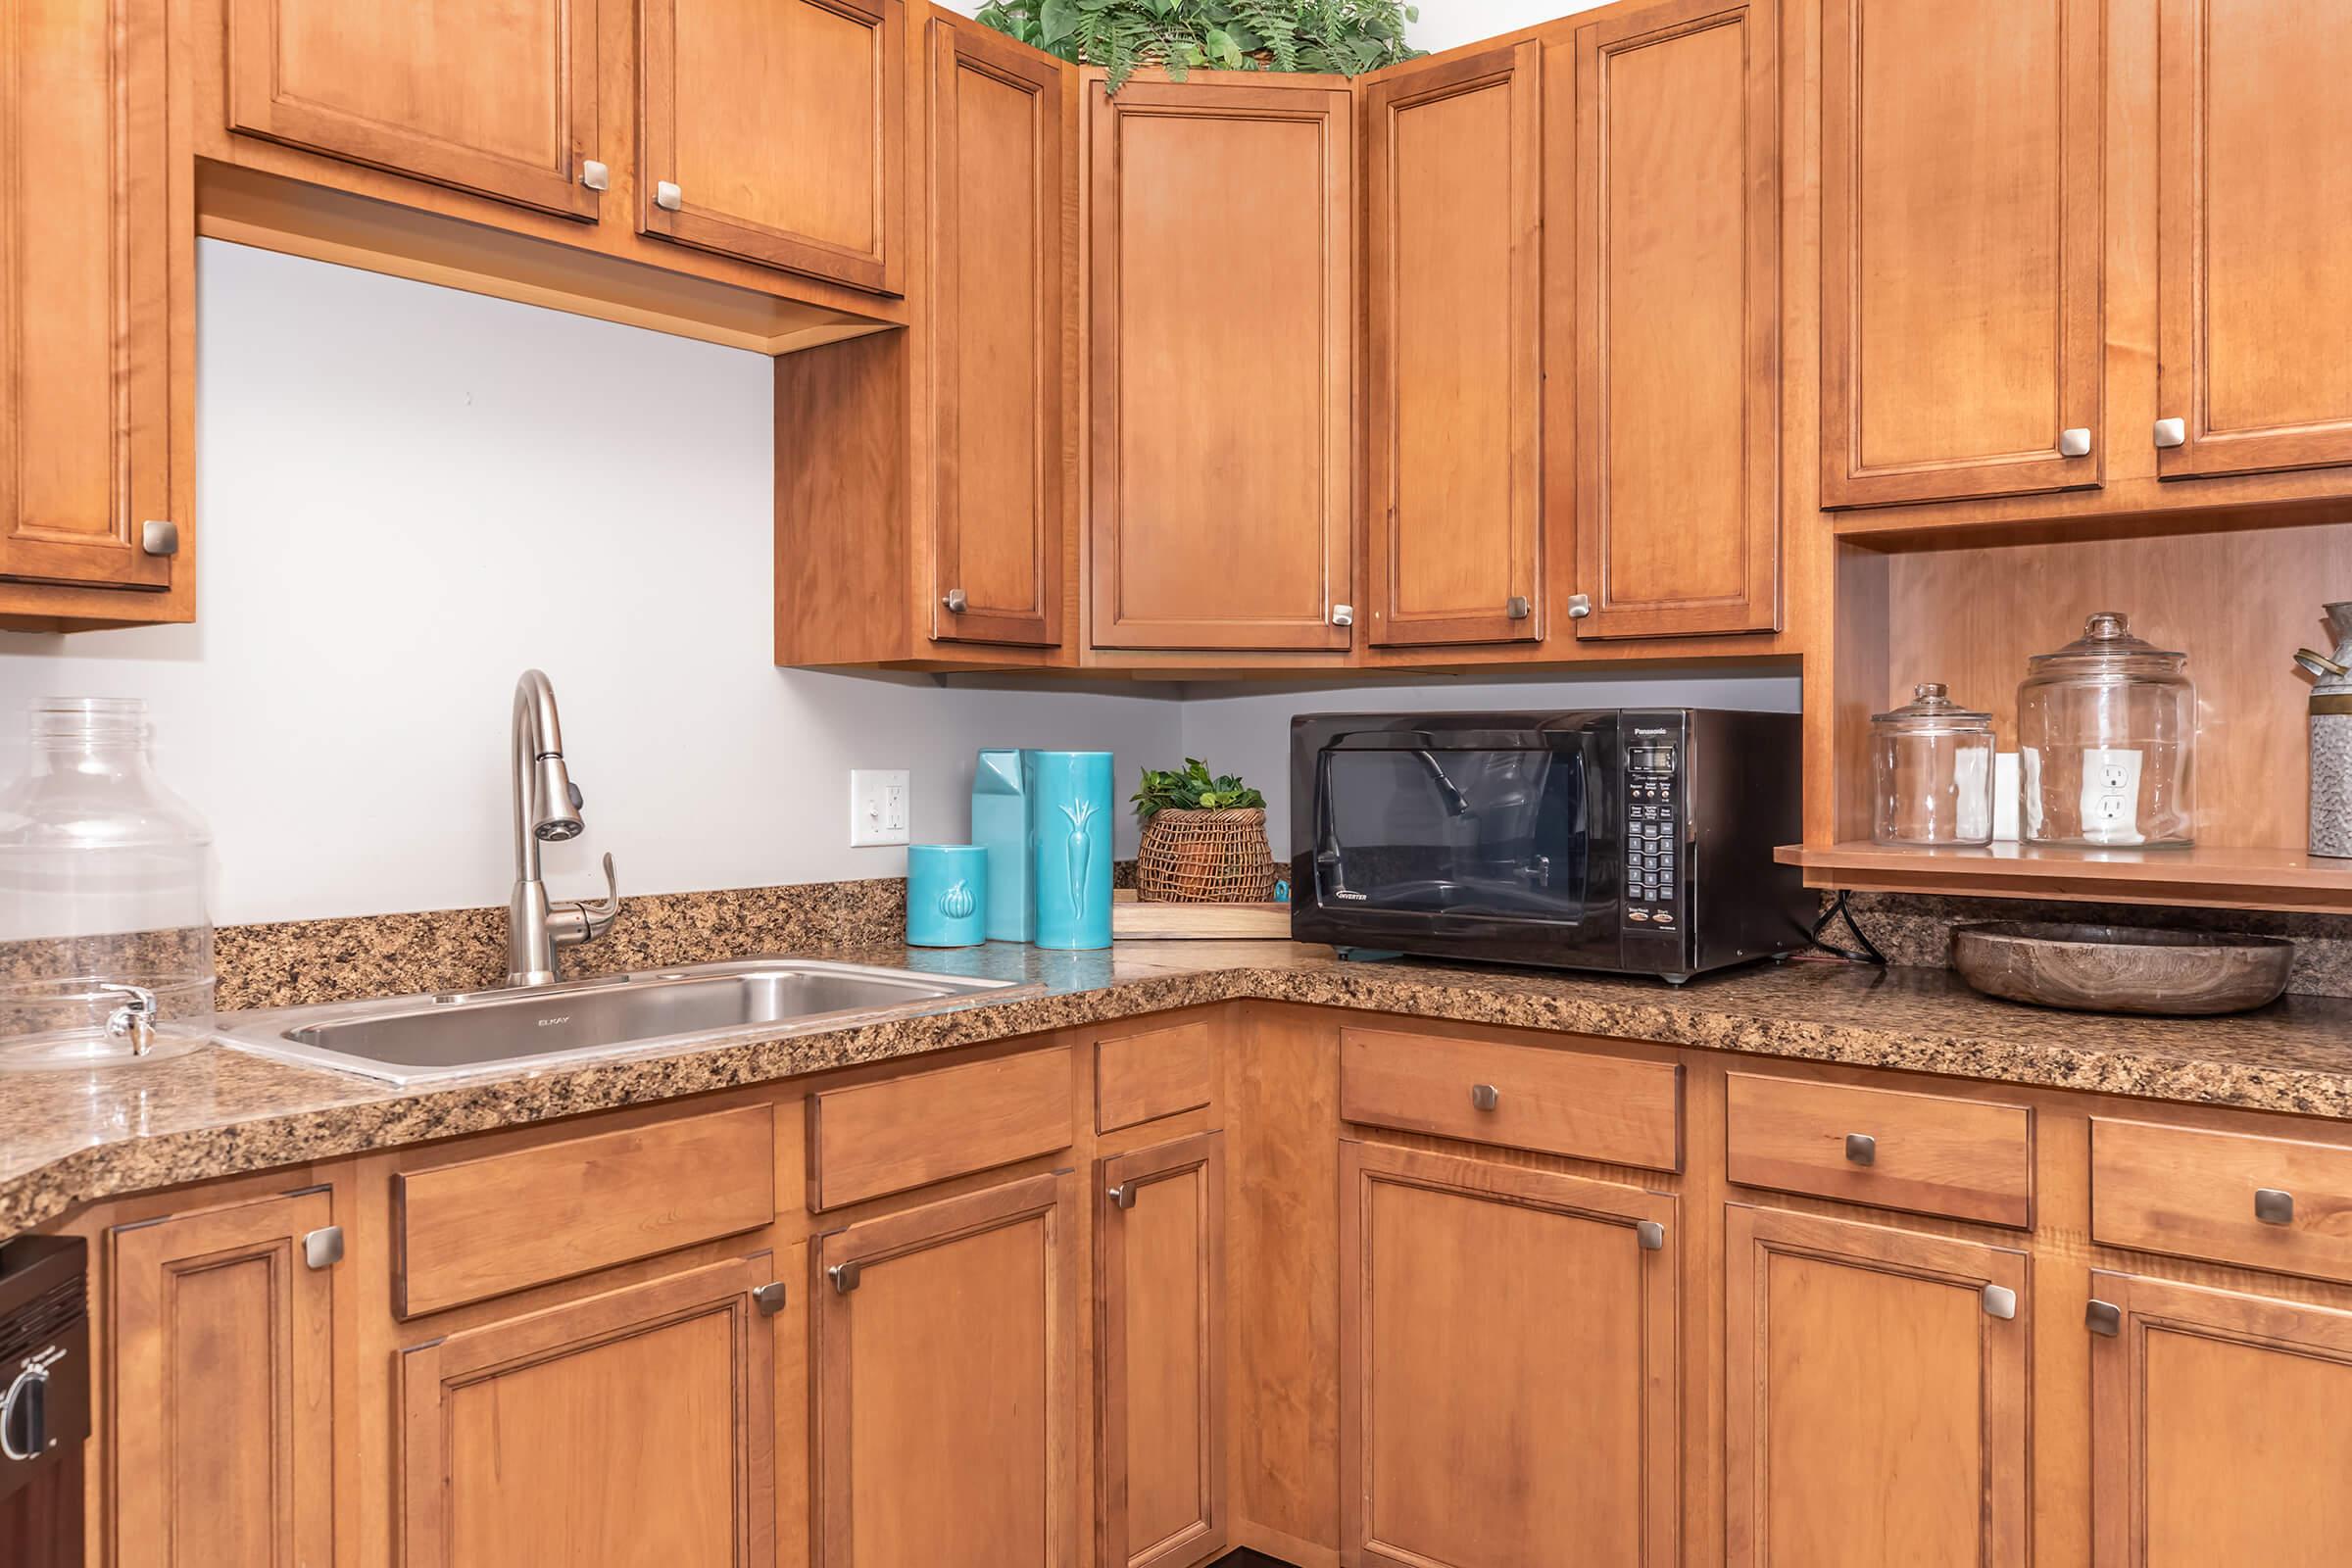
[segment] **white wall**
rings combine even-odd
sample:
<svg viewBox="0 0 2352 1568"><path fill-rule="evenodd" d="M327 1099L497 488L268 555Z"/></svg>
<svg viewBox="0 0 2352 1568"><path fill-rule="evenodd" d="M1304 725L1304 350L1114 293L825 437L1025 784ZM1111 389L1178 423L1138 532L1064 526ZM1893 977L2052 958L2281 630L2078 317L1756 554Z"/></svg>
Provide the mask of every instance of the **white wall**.
<svg viewBox="0 0 2352 1568"><path fill-rule="evenodd" d="M554 678L589 832L547 853L557 897L592 893L598 854L613 852L624 893L901 874L902 850L847 848L847 768L910 767L916 841L966 834L971 752L984 743L1111 748L1122 779L1176 744L1176 705L1162 697L990 690L772 667L772 369L757 355L211 241L198 257L200 597L194 625L51 636L0 635L0 773L21 771L24 703L51 693L144 696L156 713L160 768L216 830L222 922L502 904L512 878L507 752L511 687L534 663Z"/></svg>
<svg viewBox="0 0 2352 1568"><path fill-rule="evenodd" d="M1578 677L1487 681L1436 677L1374 687L1197 689L1182 710L1183 755L1201 759L1216 773L1236 773L1267 796L1269 840L1277 857L1289 856L1289 725L1293 714L1320 712L1509 710L1636 707L1712 707L1789 713L1800 710L1797 675L1741 671L1715 674L1642 671Z"/></svg>

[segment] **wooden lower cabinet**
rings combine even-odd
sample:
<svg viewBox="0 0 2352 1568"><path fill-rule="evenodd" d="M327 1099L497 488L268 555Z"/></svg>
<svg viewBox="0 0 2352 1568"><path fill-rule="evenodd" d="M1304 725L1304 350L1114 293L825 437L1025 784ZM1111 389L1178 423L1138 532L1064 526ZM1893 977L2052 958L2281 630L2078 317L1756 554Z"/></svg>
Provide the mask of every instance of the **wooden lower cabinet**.
<svg viewBox="0 0 2352 1568"><path fill-rule="evenodd" d="M802 1281L781 1276L775 1254L691 1267L565 1304L461 1331L408 1349L400 1357L401 1562L408 1568L608 1568L652 1562L770 1567L778 1562L778 1362L795 1372L802 1352L778 1325ZM797 1542L781 1560L800 1562Z"/></svg>
<svg viewBox="0 0 2352 1568"><path fill-rule="evenodd" d="M2092 1325L2116 1330L2094 1344L2091 1359L2094 1562L2097 1568L2204 1564L2316 1564L2341 1562L2352 1534L2352 1313L2140 1276L2092 1272Z"/></svg>
<svg viewBox="0 0 2352 1568"><path fill-rule="evenodd" d="M2020 1568L2029 1561L2029 1306L2027 1254L2021 1250L1811 1214L1731 1205L1726 1222L1726 1560L1734 1568Z"/></svg>
<svg viewBox="0 0 2352 1568"><path fill-rule="evenodd" d="M1228 1544L1225 1488L1223 1135L1212 1131L1102 1161L1097 1249L1099 1506L1101 1568L1185 1568L1219 1555Z"/></svg>
<svg viewBox="0 0 2352 1568"><path fill-rule="evenodd" d="M1340 1144L1342 1562L1349 1568L1498 1568L1572 1560L1661 1568L1677 1562L1682 1462L1678 1430L1678 1227L1673 1197L1520 1166L1347 1141Z"/></svg>
<svg viewBox="0 0 2352 1568"><path fill-rule="evenodd" d="M148 1223L122 1226L111 1232L111 1413L112 1563L121 1568L198 1564L270 1564L292 1568L329 1568L334 1562L333 1270L308 1267L303 1239L334 1223L333 1194L321 1187Z"/></svg>
<svg viewBox="0 0 2352 1568"><path fill-rule="evenodd" d="M1073 1172L1031 1177L859 1223L821 1238L814 1344L816 1562L822 1568L1074 1568L1079 1561L1075 1437L1077 1196Z"/></svg>

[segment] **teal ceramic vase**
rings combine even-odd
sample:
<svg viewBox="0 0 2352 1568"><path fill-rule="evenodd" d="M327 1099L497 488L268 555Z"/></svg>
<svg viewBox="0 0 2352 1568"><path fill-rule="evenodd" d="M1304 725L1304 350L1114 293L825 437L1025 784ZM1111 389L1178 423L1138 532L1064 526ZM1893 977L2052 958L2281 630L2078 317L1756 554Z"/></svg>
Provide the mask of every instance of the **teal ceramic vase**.
<svg viewBox="0 0 2352 1568"><path fill-rule="evenodd" d="M1029 943L1034 935L1034 858L1031 844L1030 797L1036 752L1008 749L981 749L978 756L971 801L973 842L987 853L986 938L991 941Z"/></svg>
<svg viewBox="0 0 2352 1568"><path fill-rule="evenodd" d="M1113 761L1112 753L1040 751L1034 754L1030 817L1035 845L1035 945L1054 949L1103 949L1111 944Z"/></svg>
<svg viewBox="0 0 2352 1568"><path fill-rule="evenodd" d="M987 854L983 847L967 845L914 845L907 850L906 940L909 946L943 948L977 946L986 940Z"/></svg>

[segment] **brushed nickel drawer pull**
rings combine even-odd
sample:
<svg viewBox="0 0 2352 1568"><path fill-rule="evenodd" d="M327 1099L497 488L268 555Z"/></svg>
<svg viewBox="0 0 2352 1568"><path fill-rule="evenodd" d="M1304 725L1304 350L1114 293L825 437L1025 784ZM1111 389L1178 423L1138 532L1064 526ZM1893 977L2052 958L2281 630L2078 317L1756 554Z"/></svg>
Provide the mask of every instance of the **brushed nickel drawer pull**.
<svg viewBox="0 0 2352 1568"><path fill-rule="evenodd" d="M1657 1251L1662 1250L1665 1245L1665 1228L1660 1222L1642 1221L1637 1223L1636 1232L1639 1246L1642 1250Z"/></svg>
<svg viewBox="0 0 2352 1568"><path fill-rule="evenodd" d="M1854 1165L1867 1167L1875 1165L1875 1136L1851 1132L1844 1137L1844 1158Z"/></svg>
<svg viewBox="0 0 2352 1568"><path fill-rule="evenodd" d="M1114 1206L1121 1210L1131 1209L1136 1205L1138 1195L1136 1182L1128 1182L1106 1189L1106 1195Z"/></svg>
<svg viewBox="0 0 2352 1568"><path fill-rule="evenodd" d="M1490 1112L1497 1108L1499 1101L1499 1091L1495 1086L1489 1084L1474 1084L1470 1091L1470 1098L1475 1110Z"/></svg>
<svg viewBox="0 0 2352 1568"><path fill-rule="evenodd" d="M2114 1303L2092 1298L2086 1304L2085 1327L2091 1334L2114 1339L2119 1336L2122 1322L2122 1309Z"/></svg>
<svg viewBox="0 0 2352 1568"><path fill-rule="evenodd" d="M782 1281L775 1281L758 1288L752 1292L754 1302L762 1316L774 1316L787 1305L787 1287Z"/></svg>
<svg viewBox="0 0 2352 1568"><path fill-rule="evenodd" d="M306 1265L313 1270L323 1270L341 1261L345 1254L345 1241L342 1227L330 1225L307 1233L304 1237L304 1253Z"/></svg>
<svg viewBox="0 0 2352 1568"><path fill-rule="evenodd" d="M862 1266L861 1262L852 1261L827 1267L826 1273L838 1295L846 1295L858 1289L861 1281Z"/></svg>
<svg viewBox="0 0 2352 1568"><path fill-rule="evenodd" d="M1981 1297L1984 1310L1990 1317L2002 1320L2014 1320L2017 1313L2018 1298L2014 1289L1988 1283L1983 1289Z"/></svg>
<svg viewBox="0 0 2352 1568"><path fill-rule="evenodd" d="M2291 1225L2294 1213L2294 1200L2292 1194L2283 1190L2264 1188L2257 1190L2254 1196L2254 1215L2261 1223L2281 1227Z"/></svg>

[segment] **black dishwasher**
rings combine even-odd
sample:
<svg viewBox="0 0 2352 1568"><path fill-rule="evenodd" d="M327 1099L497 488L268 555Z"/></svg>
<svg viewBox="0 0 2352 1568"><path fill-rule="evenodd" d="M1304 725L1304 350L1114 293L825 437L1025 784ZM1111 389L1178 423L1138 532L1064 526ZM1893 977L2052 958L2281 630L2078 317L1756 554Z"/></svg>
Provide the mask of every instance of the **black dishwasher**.
<svg viewBox="0 0 2352 1568"><path fill-rule="evenodd" d="M15 1568L78 1568L83 1561L83 1446L90 1428L89 1340L85 1242L75 1237L23 1237L0 1246L0 1562Z"/></svg>

